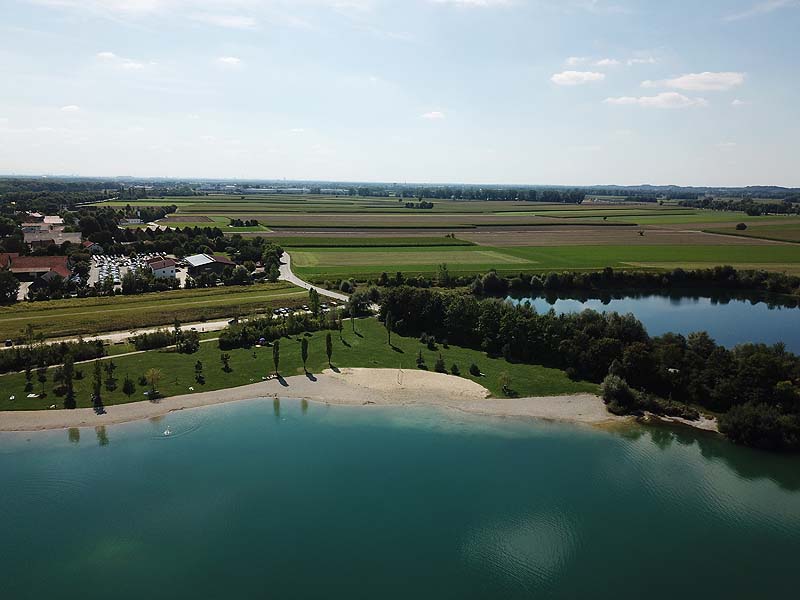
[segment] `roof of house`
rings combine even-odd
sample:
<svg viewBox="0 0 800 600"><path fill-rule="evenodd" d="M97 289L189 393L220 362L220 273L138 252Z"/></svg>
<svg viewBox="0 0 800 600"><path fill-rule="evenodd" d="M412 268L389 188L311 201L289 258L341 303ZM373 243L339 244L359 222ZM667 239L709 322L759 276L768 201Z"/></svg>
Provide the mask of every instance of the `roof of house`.
<svg viewBox="0 0 800 600"><path fill-rule="evenodd" d="M43 222L46 224L56 225L60 225L64 224L64 221L62 217L58 216L45 216Z"/></svg>
<svg viewBox="0 0 800 600"><path fill-rule="evenodd" d="M91 241L87 240L87 241L82 242L82 246L86 248L89 248L95 245L95 243Z"/></svg>
<svg viewBox="0 0 800 600"><path fill-rule="evenodd" d="M0 253L0 268L8 268L10 264L13 259L20 255L17 253Z"/></svg>
<svg viewBox="0 0 800 600"><path fill-rule="evenodd" d="M68 258L63 256L22 256L11 254L0 256L5 257L6 263L9 269L12 273L46 273L51 271L65 278L71 276L71 271L68 266ZM4 261L0 258L0 265Z"/></svg>
<svg viewBox="0 0 800 600"><path fill-rule="evenodd" d="M34 243L52 242L58 245L68 241L72 243L81 243L81 232L75 232L71 233L52 231L43 231L39 232L24 232L24 241L29 244Z"/></svg>
<svg viewBox="0 0 800 600"><path fill-rule="evenodd" d="M219 263L225 265L235 265L235 263L226 257L219 255L215 255L213 256L205 254L199 254L197 255L190 256L183 259L192 267L199 267L215 263Z"/></svg>
<svg viewBox="0 0 800 600"><path fill-rule="evenodd" d="M157 270L169 268L174 268L176 265L176 261L169 258L163 259L152 259L148 261L148 265L153 271Z"/></svg>

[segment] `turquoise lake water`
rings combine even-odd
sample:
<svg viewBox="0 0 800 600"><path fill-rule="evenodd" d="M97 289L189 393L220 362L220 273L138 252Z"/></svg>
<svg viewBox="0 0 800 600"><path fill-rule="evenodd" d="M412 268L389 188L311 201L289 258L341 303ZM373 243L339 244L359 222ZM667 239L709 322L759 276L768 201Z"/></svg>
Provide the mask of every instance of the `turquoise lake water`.
<svg viewBox="0 0 800 600"><path fill-rule="evenodd" d="M739 448L711 435L671 429L630 426L617 432L525 420L492 419L419 408L346 408L286 401L253 401L173 414L162 419L99 429L0 435L0 598L36 598L716 598L796 597L800 542L800 459Z"/></svg>
<svg viewBox="0 0 800 600"><path fill-rule="evenodd" d="M554 309L558 314L579 312L590 309L600 312L616 312L622 314L633 314L642 322L650 335L656 336L669 332L687 334L698 331L707 331L718 343L729 347L748 342L772 344L783 341L789 351L800 354L800 308L782 306L763 298L737 298L674 296L647 294L628 297L599 299L560 297L511 299L515 302L529 301L539 314Z"/></svg>

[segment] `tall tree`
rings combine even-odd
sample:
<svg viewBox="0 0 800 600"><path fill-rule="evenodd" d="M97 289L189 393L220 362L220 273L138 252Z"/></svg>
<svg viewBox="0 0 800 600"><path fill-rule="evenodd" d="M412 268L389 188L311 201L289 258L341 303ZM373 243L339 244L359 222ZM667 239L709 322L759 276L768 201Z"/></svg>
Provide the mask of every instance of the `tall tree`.
<svg viewBox="0 0 800 600"><path fill-rule="evenodd" d="M387 332L388 338L388 343L390 347L392 346L391 339L392 331L394 323L393 322L393 317L391 311L387 311L384 324Z"/></svg>
<svg viewBox="0 0 800 600"><path fill-rule="evenodd" d="M149 383L150 387L150 392L148 397L152 400L156 398L158 393L157 388L159 382L162 375L162 373L159 369L151 368L145 374L145 380Z"/></svg>
<svg viewBox="0 0 800 600"><path fill-rule="evenodd" d="M309 344L308 342L308 338L304 337L301 340L301 356L303 364L304 372L308 373L307 372L306 364L308 357L308 348Z"/></svg>
<svg viewBox="0 0 800 600"><path fill-rule="evenodd" d="M326 353L328 361L329 367L332 367L331 361L332 357L333 350L332 339L330 332L326 333Z"/></svg>
<svg viewBox="0 0 800 600"><path fill-rule="evenodd" d="M315 318L319 316L320 310L320 299L319 294L315 288L311 288L309 291L309 306L312 313Z"/></svg>
<svg viewBox="0 0 800 600"><path fill-rule="evenodd" d="M95 407L99 407L102 403L101 393L102 379L102 366L100 360L94 360L94 366L92 387L93 393L93 403Z"/></svg>
<svg viewBox="0 0 800 600"><path fill-rule="evenodd" d="M276 339L273 345L273 361L276 375L279 375L280 349L280 341Z"/></svg>
<svg viewBox="0 0 800 600"><path fill-rule="evenodd" d="M73 381L74 375L74 359L71 353L67 353L64 358L63 373L63 381L66 391L64 403L64 408L69 409L74 409L76 406Z"/></svg>

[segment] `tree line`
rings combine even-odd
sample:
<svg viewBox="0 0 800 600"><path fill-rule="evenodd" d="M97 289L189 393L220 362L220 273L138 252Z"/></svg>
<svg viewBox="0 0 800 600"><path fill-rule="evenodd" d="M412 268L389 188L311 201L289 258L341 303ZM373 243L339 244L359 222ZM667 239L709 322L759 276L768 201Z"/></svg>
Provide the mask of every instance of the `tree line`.
<svg viewBox="0 0 800 600"><path fill-rule="evenodd" d="M720 428L734 441L772 449L800 449L800 360L782 345L744 344L730 350L717 344L704 332L688 335L668 334L654 338L650 337L641 322L631 315L587 311L577 314L556 315L553 311L540 315L527 304L516 306L498 299L482 299L460 293L401 286L385 290L381 304L381 317L392 314L394 330L404 336L425 333L514 362L544 365L564 370L571 378L602 382L610 373L647 397L651 409L669 411L678 403L702 407L721 413Z"/></svg>

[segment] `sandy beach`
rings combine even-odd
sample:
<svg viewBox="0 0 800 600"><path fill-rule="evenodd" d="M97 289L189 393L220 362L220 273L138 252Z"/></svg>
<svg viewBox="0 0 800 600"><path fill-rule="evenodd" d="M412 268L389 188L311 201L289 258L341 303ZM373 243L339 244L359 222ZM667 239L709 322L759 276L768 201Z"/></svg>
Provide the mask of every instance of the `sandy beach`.
<svg viewBox="0 0 800 600"><path fill-rule="evenodd" d="M30 431L117 424L166 415L171 412L230 402L262 398L295 398L324 403L357 406L423 405L441 407L494 416L525 417L590 424L627 420L608 413L599 397L589 394L527 398L490 398L487 390L475 382L464 378L424 371L399 371L395 369L344 369L339 372L328 370L312 377L294 376L281 381L271 380L234 388L176 396L155 402L144 401L106 407L106 414L98 415L91 409L24 411L0 411L0 431Z"/></svg>

